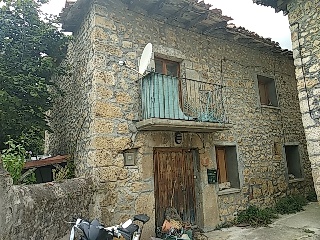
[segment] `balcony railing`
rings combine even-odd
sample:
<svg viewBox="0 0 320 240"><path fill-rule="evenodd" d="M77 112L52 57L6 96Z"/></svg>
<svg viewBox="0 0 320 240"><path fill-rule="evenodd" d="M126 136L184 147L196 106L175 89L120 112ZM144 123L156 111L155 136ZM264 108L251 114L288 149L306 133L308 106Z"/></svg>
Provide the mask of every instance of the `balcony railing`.
<svg viewBox="0 0 320 240"><path fill-rule="evenodd" d="M223 87L220 85L183 78L172 77L152 72L141 79L142 120L145 120L153 118L163 119L180 120L216 123L227 123L228 121L226 117L223 98Z"/></svg>

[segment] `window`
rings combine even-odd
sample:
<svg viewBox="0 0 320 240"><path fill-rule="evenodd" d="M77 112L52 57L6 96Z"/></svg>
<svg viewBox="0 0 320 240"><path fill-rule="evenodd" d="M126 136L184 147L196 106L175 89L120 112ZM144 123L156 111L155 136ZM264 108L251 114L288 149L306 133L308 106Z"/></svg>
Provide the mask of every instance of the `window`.
<svg viewBox="0 0 320 240"><path fill-rule="evenodd" d="M219 186L220 190L231 188L240 188L239 174L238 169L238 163L237 158L236 147L234 146L217 146L216 149L216 156L218 175Z"/></svg>
<svg viewBox="0 0 320 240"><path fill-rule="evenodd" d="M287 167L288 172L289 180L303 178L302 174L300 157L299 150L299 146L297 145L288 145L286 146L285 147L285 153L286 157Z"/></svg>
<svg viewBox="0 0 320 240"><path fill-rule="evenodd" d="M258 83L260 99L261 105L275 106L276 108L278 105L275 84L274 79L258 75L257 77L258 79Z"/></svg>
<svg viewBox="0 0 320 240"><path fill-rule="evenodd" d="M171 76L178 77L179 77L180 69L179 63L177 62L172 61L159 58L155 58L155 71L158 73Z"/></svg>

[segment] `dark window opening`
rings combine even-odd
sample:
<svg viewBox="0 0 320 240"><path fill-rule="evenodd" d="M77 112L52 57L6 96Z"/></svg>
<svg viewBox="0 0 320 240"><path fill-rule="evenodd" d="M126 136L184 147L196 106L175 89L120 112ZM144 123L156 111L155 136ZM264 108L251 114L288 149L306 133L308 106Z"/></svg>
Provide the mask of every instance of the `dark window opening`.
<svg viewBox="0 0 320 240"><path fill-rule="evenodd" d="M274 79L258 75L257 77L258 79L258 83L260 99L261 105L273 106L277 107L278 105L277 97L276 92L275 83Z"/></svg>
<svg viewBox="0 0 320 240"><path fill-rule="evenodd" d="M299 149L298 145L292 145L288 146L285 146L285 151L287 166L288 173L289 179L303 178L302 177L301 163L300 158Z"/></svg>
<svg viewBox="0 0 320 240"><path fill-rule="evenodd" d="M179 77L180 73L180 66L178 62L176 62L160 58L155 58L155 71L158 73L170 76Z"/></svg>
<svg viewBox="0 0 320 240"><path fill-rule="evenodd" d="M218 178L219 184L224 184L224 188L240 188L239 174L238 169L238 163L237 158L236 147L234 146L217 146L216 149L216 158L217 162Z"/></svg>

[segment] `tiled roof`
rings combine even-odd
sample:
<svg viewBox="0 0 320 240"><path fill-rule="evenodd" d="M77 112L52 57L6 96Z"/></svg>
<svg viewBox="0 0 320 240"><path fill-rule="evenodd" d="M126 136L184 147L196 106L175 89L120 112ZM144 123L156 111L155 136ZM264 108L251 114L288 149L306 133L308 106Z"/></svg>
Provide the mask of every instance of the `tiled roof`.
<svg viewBox="0 0 320 240"><path fill-rule="evenodd" d="M70 156L68 155L56 155L58 156L46 158L41 160L29 161L25 163L24 168L25 169L29 169L35 167L41 167L45 166L52 165L64 162L68 162L67 161Z"/></svg>
<svg viewBox="0 0 320 240"><path fill-rule="evenodd" d="M276 48L280 48L280 47L279 43L271 40L271 38L265 38L261 36L256 33L246 29L247 28L242 27L238 27L233 24L228 24L227 27L227 31L237 35L239 35L238 39L242 37L242 38L247 39L253 40L272 46Z"/></svg>
<svg viewBox="0 0 320 240"><path fill-rule="evenodd" d="M222 11L219 9L210 9L211 5L210 4L206 4L202 1L198 3L198 0L142 0L144 1L136 0L118 0L125 4L129 10L144 14L146 13L156 19L162 21L167 22L175 26L190 29L194 28L195 29L200 27L201 31L210 29L215 26L226 26L228 21L233 19L230 17L222 15ZM65 7L60 15L62 20L63 28L67 31L73 31L77 26L74 24L79 23L78 19L80 14L80 10L84 10L91 2L91 0L79 0L74 3L67 0Z"/></svg>
<svg viewBox="0 0 320 240"><path fill-rule="evenodd" d="M211 4L205 4L203 1L193 0L118 0L126 5L127 9L134 12L151 17L159 21L167 23L173 26L186 29L195 32L209 36L218 37L227 40L235 41L243 45L247 45L257 49L275 52L291 56L291 52L287 50L282 50L279 43L275 42L268 38L264 38L255 33L248 30L242 27L237 27L232 24L228 24L228 21L233 19L230 17L222 15L222 11L219 9L212 9ZM80 17L84 15L89 8L91 0L79 0L75 3L70 3L70 0L67 0L66 6L61 15L63 29L70 31L76 30L81 21ZM264 0L265 2L270 1L277 1L275 0ZM104 0L107 4L108 0Z"/></svg>

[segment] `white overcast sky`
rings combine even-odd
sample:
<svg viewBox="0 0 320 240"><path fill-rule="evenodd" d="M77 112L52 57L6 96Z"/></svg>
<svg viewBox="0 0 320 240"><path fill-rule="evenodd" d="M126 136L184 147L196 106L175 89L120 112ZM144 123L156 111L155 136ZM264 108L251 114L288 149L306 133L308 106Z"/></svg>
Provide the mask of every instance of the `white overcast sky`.
<svg viewBox="0 0 320 240"><path fill-rule="evenodd" d="M234 23L237 26L241 26L262 36L267 38L270 37L274 41L279 42L282 48L287 49L292 49L291 45L289 25L287 17L283 16L282 12L276 14L273 8L267 7L257 5L252 3L252 0L203 0L207 3L210 3L215 8L222 9L222 13L235 19L229 23ZM48 13L55 14L59 14L64 5L66 0L50 0L50 2L43 7L43 10Z"/></svg>

